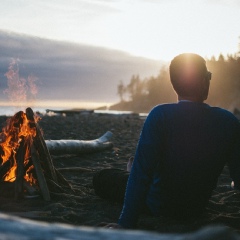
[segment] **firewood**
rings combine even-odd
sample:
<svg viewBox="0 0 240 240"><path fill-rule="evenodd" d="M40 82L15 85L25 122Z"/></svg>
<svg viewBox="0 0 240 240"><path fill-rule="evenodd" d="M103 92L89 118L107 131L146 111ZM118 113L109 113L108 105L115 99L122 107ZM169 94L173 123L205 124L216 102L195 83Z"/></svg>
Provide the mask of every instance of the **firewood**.
<svg viewBox="0 0 240 240"><path fill-rule="evenodd" d="M13 179L9 179L8 174L9 176L9 170L11 169L15 162L14 158L14 154L12 151L10 158L9 156L9 160L5 162L2 166L2 169L0 171L3 175L2 180L5 180L7 178L8 180L12 180Z"/></svg>
<svg viewBox="0 0 240 240"><path fill-rule="evenodd" d="M19 133L20 126L22 125L23 121L23 113L24 115L23 111L21 111L17 112L10 120L10 123L8 125L6 130L9 134L11 137L11 141L9 142L16 143L14 144L18 143Z"/></svg>
<svg viewBox="0 0 240 240"><path fill-rule="evenodd" d="M0 179L3 181L5 177L7 172L9 171L11 164L11 163L9 160L5 162L0 166Z"/></svg>
<svg viewBox="0 0 240 240"><path fill-rule="evenodd" d="M108 130L104 135L97 139L93 140L45 140L47 148L52 155L71 154L75 154L88 153L106 150L107 149L112 148L113 144L109 141L112 137L112 133Z"/></svg>
<svg viewBox="0 0 240 240"><path fill-rule="evenodd" d="M35 148L33 144L31 147L31 157L36 173L38 182L42 195L44 199L44 200L49 201L50 199L50 195L48 187L42 170L39 158L38 153L37 153Z"/></svg>
<svg viewBox="0 0 240 240"><path fill-rule="evenodd" d="M31 108L27 108L26 111L27 118L30 122L30 125L33 129L33 126L36 130L36 135L34 138L34 144L39 154L41 161L41 162L44 166L45 172L46 175L50 175L48 177L57 183L58 183L58 181L52 159L49 152L43 137L40 129L38 125L35 121L34 118L34 114L32 109Z"/></svg>
<svg viewBox="0 0 240 240"><path fill-rule="evenodd" d="M24 161L27 147L26 143L25 138L22 137L21 140L20 145L16 154L16 162L17 166L16 171L15 190L15 198L16 200L23 197L23 182L25 173L24 168Z"/></svg>

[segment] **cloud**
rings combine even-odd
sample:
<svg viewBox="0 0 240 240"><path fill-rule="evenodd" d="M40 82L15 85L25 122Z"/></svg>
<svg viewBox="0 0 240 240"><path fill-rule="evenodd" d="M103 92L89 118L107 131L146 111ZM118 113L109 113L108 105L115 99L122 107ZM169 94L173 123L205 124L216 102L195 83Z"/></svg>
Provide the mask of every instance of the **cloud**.
<svg viewBox="0 0 240 240"><path fill-rule="evenodd" d="M0 92L7 88L7 80L4 75L7 71L11 58L17 58L21 61L19 62L20 70L20 75L26 78L31 73L39 79L37 83L39 90L38 100L57 99L67 99L83 101L118 101L117 90L117 85L121 80L127 84L133 74L139 74L142 78L157 74L159 72L162 62L131 56L124 52L103 48L58 41L54 41L45 39L12 33L13 32L0 31L0 47L1 51L0 60ZM0 94L0 100L4 98L4 94Z"/></svg>

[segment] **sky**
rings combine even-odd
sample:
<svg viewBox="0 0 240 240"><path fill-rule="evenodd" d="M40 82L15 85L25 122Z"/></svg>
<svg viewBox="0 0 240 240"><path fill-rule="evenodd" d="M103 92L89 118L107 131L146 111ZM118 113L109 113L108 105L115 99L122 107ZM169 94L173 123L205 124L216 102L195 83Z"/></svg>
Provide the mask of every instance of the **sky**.
<svg viewBox="0 0 240 240"><path fill-rule="evenodd" d="M0 30L4 30L27 34L44 38L71 42L97 46L124 51L136 56L167 61L171 60L174 56L183 52L194 52L206 57L217 56L221 53L225 55L237 53L238 49L240 30L240 0L16 0L1 0L0 17Z"/></svg>
<svg viewBox="0 0 240 240"><path fill-rule="evenodd" d="M82 44L75 44L67 42L52 40L20 34L6 32L0 30L0 107L2 102L11 102L15 105L24 100L29 106L29 101L33 101L33 103L45 101L61 100L61 106L65 102L83 102L97 102L102 105L106 103L111 103L119 101L119 97L117 93L117 87L121 80L124 84L128 84L132 75L139 75L142 79L146 77L156 76L165 62L139 57L135 57L125 52ZM9 71L9 67L15 70L16 76ZM37 91L33 88L35 94L32 93L33 82ZM36 81L31 81L33 75Z"/></svg>

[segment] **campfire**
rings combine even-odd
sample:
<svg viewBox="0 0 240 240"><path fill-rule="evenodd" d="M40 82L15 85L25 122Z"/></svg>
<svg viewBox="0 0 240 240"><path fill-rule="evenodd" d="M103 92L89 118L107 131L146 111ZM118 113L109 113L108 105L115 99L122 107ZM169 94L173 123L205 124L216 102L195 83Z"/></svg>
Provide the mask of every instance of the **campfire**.
<svg viewBox="0 0 240 240"><path fill-rule="evenodd" d="M42 195L43 199L47 201L51 199L50 192L65 192L66 188L69 191L73 192L73 191L70 185L66 180L54 166L50 154L38 123L39 118L35 116L31 108L27 108L25 112L21 111L17 112L14 116L8 119L7 123L2 132L0 138L0 188L2 195L9 193L10 189L12 195L16 200L25 197L32 197Z"/></svg>

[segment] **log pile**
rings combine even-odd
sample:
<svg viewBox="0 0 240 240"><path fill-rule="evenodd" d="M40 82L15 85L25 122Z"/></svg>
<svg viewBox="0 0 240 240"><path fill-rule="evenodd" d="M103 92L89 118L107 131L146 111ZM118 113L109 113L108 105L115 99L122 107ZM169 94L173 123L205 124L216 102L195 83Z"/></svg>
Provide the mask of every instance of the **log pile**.
<svg viewBox="0 0 240 240"><path fill-rule="evenodd" d="M33 111L31 108L27 108L25 113L21 111L15 114L10 120L10 121L1 137L0 148L1 161L0 168L0 188L1 194L7 196L13 194L16 199L22 198L27 193L28 197L30 195L41 194L44 200L49 201L51 198L51 194L64 193L72 194L74 191L70 185L59 171L54 167L50 152L50 151L54 154L77 154L83 152L87 152L103 150L112 146L112 144L108 141L111 136L111 132L108 132L100 138L91 141L71 140L45 141L40 128L36 120L35 120ZM31 181L26 180L26 176L31 177ZM22 128L28 129L23 133Z"/></svg>

